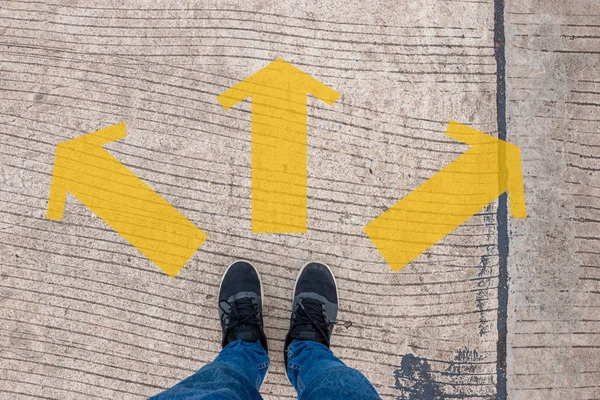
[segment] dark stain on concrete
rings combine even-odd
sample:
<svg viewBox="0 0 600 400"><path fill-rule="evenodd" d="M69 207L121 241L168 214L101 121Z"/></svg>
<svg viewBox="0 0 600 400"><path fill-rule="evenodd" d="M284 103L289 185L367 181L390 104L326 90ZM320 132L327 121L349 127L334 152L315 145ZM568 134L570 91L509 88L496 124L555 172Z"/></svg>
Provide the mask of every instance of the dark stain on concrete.
<svg viewBox="0 0 600 400"><path fill-rule="evenodd" d="M443 376L452 377L456 376L457 377L463 374L468 374L473 375L476 371L478 365L474 363L482 360L482 356L480 356L477 350L471 350L465 347L456 351L455 357L453 361L450 361L448 366L442 374ZM474 381L469 383L475 383Z"/></svg>
<svg viewBox="0 0 600 400"><path fill-rule="evenodd" d="M489 267L490 255L488 254L481 256L478 266L479 270L477 274L476 285L477 289L475 303L477 309L479 314L478 332L480 336L484 336L485 334L490 332L490 322L487 317L486 306L486 301L489 296L489 291L491 272ZM488 246L487 252L490 253L490 249Z"/></svg>
<svg viewBox="0 0 600 400"><path fill-rule="evenodd" d="M483 357L477 351L466 347L456 350L454 360L446 361L447 365L443 371L437 371L431 367L429 360L409 353L403 356L399 367L393 373L395 380L395 387L400 393L396 400L439 400L460 399L470 397L470 388L482 384L475 373L477 368L477 363L482 361Z"/></svg>
<svg viewBox="0 0 600 400"><path fill-rule="evenodd" d="M395 399L400 400L425 400L444 399L441 385L432 379L431 371L431 367L427 359L410 354L406 354L402 358L400 367L394 371L395 383L395 388L400 391L400 395Z"/></svg>

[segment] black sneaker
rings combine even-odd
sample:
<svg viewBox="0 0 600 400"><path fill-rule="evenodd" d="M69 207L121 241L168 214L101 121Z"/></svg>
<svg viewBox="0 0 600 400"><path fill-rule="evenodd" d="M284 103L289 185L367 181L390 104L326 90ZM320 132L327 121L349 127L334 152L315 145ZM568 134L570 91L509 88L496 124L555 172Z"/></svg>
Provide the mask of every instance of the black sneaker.
<svg viewBox="0 0 600 400"><path fill-rule="evenodd" d="M218 300L219 308L219 314L222 330L222 343L223 347L236 340L241 340L249 342L259 341L264 349L268 352L267 339L263 329L262 302L262 283L258 272L248 261L237 261L228 267L221 281Z"/></svg>
<svg viewBox="0 0 600 400"><path fill-rule="evenodd" d="M325 264L310 262L300 270L294 289L292 311L289 330L284 343L284 357L287 375L287 350L290 343L294 340L310 340L319 342L329 347L332 330L337 318L338 308L338 297L336 281L330 268Z"/></svg>

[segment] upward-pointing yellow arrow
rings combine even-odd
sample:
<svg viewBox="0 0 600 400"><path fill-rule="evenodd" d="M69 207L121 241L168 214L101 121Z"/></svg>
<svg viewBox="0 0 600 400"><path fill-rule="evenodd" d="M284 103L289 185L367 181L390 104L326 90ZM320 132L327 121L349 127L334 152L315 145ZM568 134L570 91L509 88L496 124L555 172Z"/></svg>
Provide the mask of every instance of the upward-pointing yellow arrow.
<svg viewBox="0 0 600 400"><path fill-rule="evenodd" d="M248 97L252 96L252 231L258 233L283 233L306 232L307 224L307 92L332 106L340 94L280 58L267 66L242 81L218 96L218 100L226 110Z"/></svg>
<svg viewBox="0 0 600 400"><path fill-rule="evenodd" d="M520 152L519 147L496 138L451 120L447 129L447 135L462 142L471 145L470 149L382 214L365 226L364 230L394 271L399 270L478 212L504 192L509 191L511 215L517 218L526 218L526 211Z"/></svg>
<svg viewBox="0 0 600 400"><path fill-rule="evenodd" d="M73 195L171 277L175 276L206 239L206 235L101 146L126 136L126 128L124 122L62 143L57 146L47 213L47 219L59 220L63 218L67 191Z"/></svg>

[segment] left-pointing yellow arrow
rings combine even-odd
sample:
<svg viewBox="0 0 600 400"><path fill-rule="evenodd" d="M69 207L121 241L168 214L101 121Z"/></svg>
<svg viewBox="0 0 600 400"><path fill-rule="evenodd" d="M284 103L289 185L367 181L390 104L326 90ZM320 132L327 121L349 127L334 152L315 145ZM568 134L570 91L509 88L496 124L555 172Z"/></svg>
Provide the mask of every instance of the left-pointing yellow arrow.
<svg viewBox="0 0 600 400"><path fill-rule="evenodd" d="M204 233L101 146L105 144L126 137L126 129L124 122L62 143L57 145L47 213L47 219L59 220L63 218L67 191L73 195L137 249L171 277L175 276L208 237Z"/></svg>

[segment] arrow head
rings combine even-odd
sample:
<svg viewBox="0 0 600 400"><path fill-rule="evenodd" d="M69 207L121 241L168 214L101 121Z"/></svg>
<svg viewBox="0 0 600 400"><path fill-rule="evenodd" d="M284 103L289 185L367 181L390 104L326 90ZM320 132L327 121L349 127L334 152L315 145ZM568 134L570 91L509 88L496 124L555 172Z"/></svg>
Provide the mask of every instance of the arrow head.
<svg viewBox="0 0 600 400"><path fill-rule="evenodd" d="M69 181L66 177L70 172L77 168L77 163L83 160L85 161L90 153L96 153L103 145L122 138L126 137L126 127L124 121L114 125L61 143L57 145L53 170L46 218L52 220L62 220L67 196ZM102 150L103 153L109 154Z"/></svg>
<svg viewBox="0 0 600 400"><path fill-rule="evenodd" d="M273 99L282 104L290 102L300 104L306 104L306 100L301 98L309 93L331 106L339 98L340 94L281 58L277 59L232 87L217 97L218 101L226 110L248 97L252 95L254 103L259 97ZM302 96L297 98L293 96Z"/></svg>
<svg viewBox="0 0 600 400"><path fill-rule="evenodd" d="M524 184L522 172L522 164L520 148L517 146L455 121L450 121L446 133L446 135L471 146L470 152L476 155L478 164L493 164L492 167L497 168L498 184L501 193L508 191L510 204L511 216L514 218L526 218L526 208L524 190Z"/></svg>

